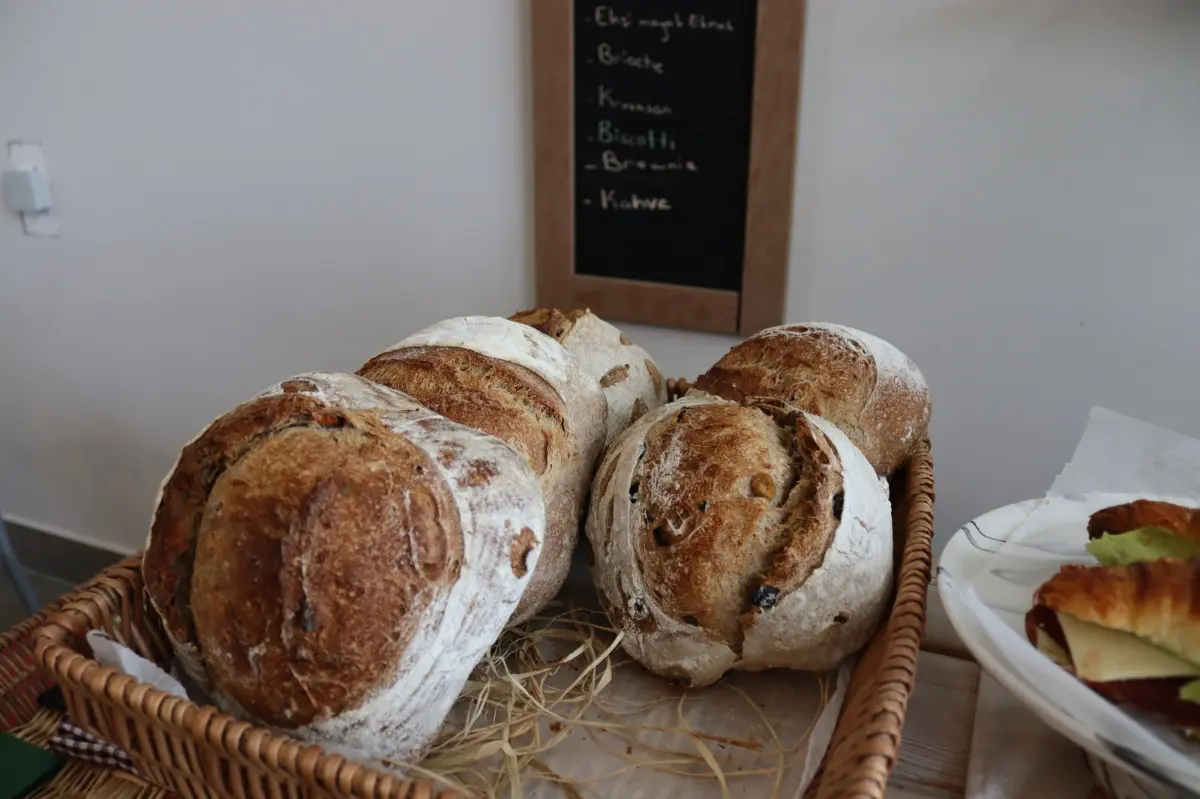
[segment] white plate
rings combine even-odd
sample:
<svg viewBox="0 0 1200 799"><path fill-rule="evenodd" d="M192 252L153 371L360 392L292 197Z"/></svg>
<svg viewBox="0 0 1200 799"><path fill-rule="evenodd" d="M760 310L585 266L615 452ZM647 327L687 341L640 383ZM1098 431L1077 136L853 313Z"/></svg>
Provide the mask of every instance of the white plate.
<svg viewBox="0 0 1200 799"><path fill-rule="evenodd" d="M1087 758L1089 768L1111 795L1123 799L1140 799L1179 796L1200 798L1200 790L1183 785L1156 764L1122 748L1113 746L1058 707L1045 701L1034 686L1013 668L975 618L975 611L960 600L953 586L970 584L1011 535L1045 500L1030 500L994 510L964 525L948 542L940 558L937 570L939 592L949 619L957 634L987 672L1048 725L1082 748ZM1080 518L1079 527L1082 536L1088 520ZM1128 773L1109 769L1109 762Z"/></svg>

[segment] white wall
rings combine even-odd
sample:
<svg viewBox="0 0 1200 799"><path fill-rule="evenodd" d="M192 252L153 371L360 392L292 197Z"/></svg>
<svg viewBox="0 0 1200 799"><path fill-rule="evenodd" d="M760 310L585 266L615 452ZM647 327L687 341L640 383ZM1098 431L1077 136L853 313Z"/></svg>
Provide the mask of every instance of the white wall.
<svg viewBox="0 0 1200 799"><path fill-rule="evenodd" d="M353 3L211 2L172 6L146 0L0 4L0 138L33 137L46 143L63 222L61 240L26 239L12 216L0 217L0 509L126 549L141 543L155 487L182 443L215 415L273 380L308 369L353 369L380 347L437 318L469 312L504 314L531 302L527 33L524 2ZM811 0L788 317L840 320L888 337L918 360L934 388L940 534L989 507L1041 493L1069 454L1090 404L1099 403L1200 435L1192 407L1200 382L1191 357L1200 343L1194 300L1200 292L1200 4L1182 0ZM722 353L730 338L631 327L671 373L693 375Z"/></svg>

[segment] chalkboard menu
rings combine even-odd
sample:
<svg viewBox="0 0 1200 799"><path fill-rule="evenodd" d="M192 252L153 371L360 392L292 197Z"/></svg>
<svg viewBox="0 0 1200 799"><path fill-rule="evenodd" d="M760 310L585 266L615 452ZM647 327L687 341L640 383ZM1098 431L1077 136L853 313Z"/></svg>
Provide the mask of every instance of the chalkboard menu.
<svg viewBox="0 0 1200 799"><path fill-rule="evenodd" d="M727 332L750 332L781 321L786 279L804 5L802 0L628 0L607 4L594 0L533 0L533 29L536 250L539 304L584 308L614 319Z"/></svg>
<svg viewBox="0 0 1200 799"><path fill-rule="evenodd" d="M591 0L575 0L575 97L576 273L733 290L740 290L745 234L754 62L755 0L694 0L681 12L681 2L630 1L623 4L601 4Z"/></svg>

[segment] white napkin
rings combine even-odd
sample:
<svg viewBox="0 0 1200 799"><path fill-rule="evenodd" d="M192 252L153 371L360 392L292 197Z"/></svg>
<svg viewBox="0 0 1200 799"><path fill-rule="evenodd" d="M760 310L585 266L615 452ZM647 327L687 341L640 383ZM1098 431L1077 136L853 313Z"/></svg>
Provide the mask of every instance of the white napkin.
<svg viewBox="0 0 1200 799"><path fill-rule="evenodd" d="M176 679L152 662L110 637L103 630L91 630L86 634L86 639L97 661L102 665L111 667L122 673L132 676L139 680L181 698L188 698L185 689Z"/></svg>

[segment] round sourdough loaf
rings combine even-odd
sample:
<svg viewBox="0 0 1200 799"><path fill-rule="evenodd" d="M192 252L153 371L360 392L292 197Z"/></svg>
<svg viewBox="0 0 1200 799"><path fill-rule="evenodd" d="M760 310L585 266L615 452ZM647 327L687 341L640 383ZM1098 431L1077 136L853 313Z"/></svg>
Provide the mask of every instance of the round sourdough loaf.
<svg viewBox="0 0 1200 799"><path fill-rule="evenodd" d="M786 401L804 411L816 413L833 422L854 442L880 474L889 474L905 462L927 431L931 408L929 391L921 372L910 359L892 345L868 333L837 325L810 323L767 328L734 347L695 382L694 390L740 402L751 397L765 397Z"/></svg>
<svg viewBox="0 0 1200 799"><path fill-rule="evenodd" d="M161 489L143 561L146 591L186 672L225 710L358 757L411 760L433 739L476 663L500 634L535 569L544 532L544 512L535 477L518 454L500 440L445 419L403 395L352 375L306 374L285 381L220 417L185 447Z"/></svg>
<svg viewBox="0 0 1200 799"><path fill-rule="evenodd" d="M546 507L546 541L536 571L510 623L515 625L531 617L556 595L565 581L577 540L591 477L604 442L607 405L598 381L587 374L567 350L551 338L526 325L496 317L473 316L445 320L413 335L367 362L357 374L405 393L442 415L500 438L524 456L538 479Z"/></svg>
<svg viewBox="0 0 1200 799"><path fill-rule="evenodd" d="M608 406L606 446L611 444L622 431L647 412L664 404L667 400L666 382L654 361L645 350L631 342L619 329L587 310L562 311L551 308L538 308L517 313L510 319L533 327L558 341L574 356L585 371L599 381L606 397Z"/></svg>
<svg viewBox="0 0 1200 799"><path fill-rule="evenodd" d="M892 532L887 486L846 436L826 420L766 400L741 405L712 397L691 396L664 406L639 420L607 451L594 485L587 527L598 593L613 624L626 633L621 644L629 654L653 672L692 686L710 685L730 669L759 670L776 667L816 670L831 668L867 642L885 609L892 578Z"/></svg>

